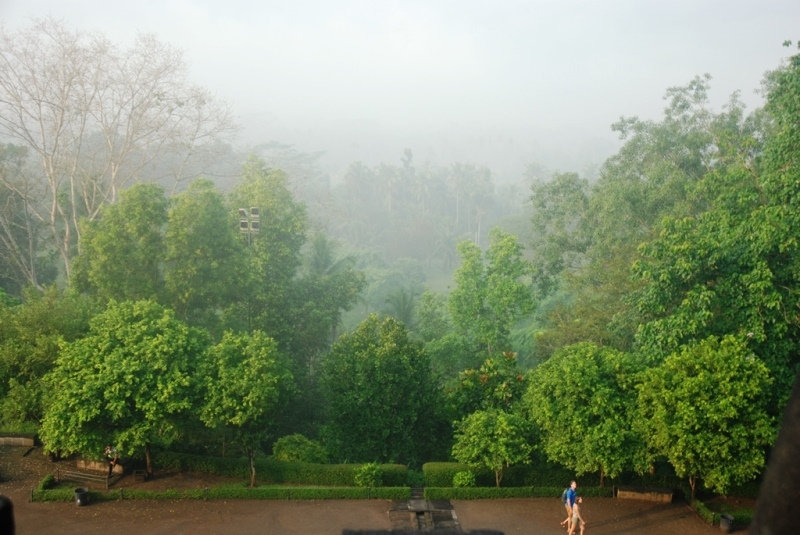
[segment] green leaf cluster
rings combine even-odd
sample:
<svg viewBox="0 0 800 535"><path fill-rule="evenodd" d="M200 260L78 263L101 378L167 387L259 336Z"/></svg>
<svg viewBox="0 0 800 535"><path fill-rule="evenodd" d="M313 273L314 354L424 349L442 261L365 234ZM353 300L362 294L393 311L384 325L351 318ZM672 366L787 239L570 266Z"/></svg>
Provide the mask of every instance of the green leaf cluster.
<svg viewBox="0 0 800 535"><path fill-rule="evenodd" d="M517 414L491 409L474 412L456 424L456 434L452 452L454 459L477 468L488 468L495 473L496 486L500 487L505 467L520 463L527 463L532 450L528 433L529 423Z"/></svg>
<svg viewBox="0 0 800 535"><path fill-rule="evenodd" d="M710 337L695 344L688 345L668 357L661 366L648 370L639 388L639 418L634 427L645 437L651 454L662 456L668 460L679 476L688 477L694 495L697 480L702 479L707 488L723 493L733 485L751 480L763 470L765 463L765 448L775 440L775 423L766 410L766 393L773 383L766 366L751 353L744 341L728 336L721 339Z"/></svg>
<svg viewBox="0 0 800 535"><path fill-rule="evenodd" d="M435 430L445 424L440 420L441 392L430 372L430 363L419 342L413 341L404 325L395 319L371 315L352 333L342 335L325 358L320 378L326 402L327 423L323 434L327 447L336 460L420 463L434 455L437 439Z"/></svg>

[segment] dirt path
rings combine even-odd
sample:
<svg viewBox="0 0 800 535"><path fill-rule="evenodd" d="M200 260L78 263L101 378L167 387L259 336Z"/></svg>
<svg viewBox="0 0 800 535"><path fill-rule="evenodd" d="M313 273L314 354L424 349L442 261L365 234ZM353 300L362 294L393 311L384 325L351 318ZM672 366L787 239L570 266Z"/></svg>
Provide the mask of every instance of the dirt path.
<svg viewBox="0 0 800 535"><path fill-rule="evenodd" d="M134 533L138 535L195 535L268 533L272 535L340 535L343 529L366 530L389 530L393 527L389 519L390 502L381 500L265 501L232 500L118 501L91 503L80 508L74 503L30 503L30 492L45 474L53 472L57 464L48 462L36 449L25 456L26 448L0 446L0 493L10 498L14 505L17 535L60 533L79 533L87 535L100 535ZM587 521L586 535L620 534L679 535L707 535L719 533L719 529L709 526L684 504L663 505L627 500L586 498L582 510ZM452 502L459 522L463 530L489 529L502 531L507 535L564 535L565 531L558 527L564 512L556 498L461 501ZM161 474L156 480L142 483L127 475L114 486L153 488L176 488L201 487L214 482L207 477L188 474Z"/></svg>

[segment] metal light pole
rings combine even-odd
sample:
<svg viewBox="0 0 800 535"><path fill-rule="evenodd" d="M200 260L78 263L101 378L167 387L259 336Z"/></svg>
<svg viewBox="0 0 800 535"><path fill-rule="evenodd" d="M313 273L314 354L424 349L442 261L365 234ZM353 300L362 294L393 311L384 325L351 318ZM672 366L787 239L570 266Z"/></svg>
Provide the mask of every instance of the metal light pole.
<svg viewBox="0 0 800 535"><path fill-rule="evenodd" d="M260 231L260 215L258 207L250 207L249 211L245 208L238 208L240 218L239 227L241 233L247 233L247 244L249 249L251 245L252 235ZM251 303L250 298L248 295L247 304L247 314L248 332L251 332Z"/></svg>
<svg viewBox="0 0 800 535"><path fill-rule="evenodd" d="M239 208L240 224L239 228L241 233L247 233L248 245L249 247L251 244L251 237L253 233L258 233L260 230L260 217L259 208L255 207L250 207L249 211L245 208Z"/></svg>

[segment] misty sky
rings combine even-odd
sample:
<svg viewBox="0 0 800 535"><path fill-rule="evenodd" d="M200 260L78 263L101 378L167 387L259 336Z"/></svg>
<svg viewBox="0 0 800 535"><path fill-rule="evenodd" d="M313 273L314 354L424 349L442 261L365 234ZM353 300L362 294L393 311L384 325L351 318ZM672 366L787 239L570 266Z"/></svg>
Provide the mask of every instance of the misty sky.
<svg viewBox="0 0 800 535"><path fill-rule="evenodd" d="M584 165L598 164L619 146L609 126L622 115L659 119L666 88L687 83L696 75L711 74L714 104L719 107L735 89L751 109L762 102L756 91L764 74L795 50L780 46L785 39L800 40L800 0L722 0L436 1L340 0L336 1L156 0L0 0L0 17L7 30L22 26L33 17L51 15L76 28L103 32L113 40L127 45L137 31L150 32L185 52L194 80L230 102L243 128L243 144L277 140L307 151L325 150L330 165L352 161L398 163L404 147L413 149L416 161L446 165L455 160L489 165L501 178L516 180L524 165L534 161L552 168L580 171Z"/></svg>

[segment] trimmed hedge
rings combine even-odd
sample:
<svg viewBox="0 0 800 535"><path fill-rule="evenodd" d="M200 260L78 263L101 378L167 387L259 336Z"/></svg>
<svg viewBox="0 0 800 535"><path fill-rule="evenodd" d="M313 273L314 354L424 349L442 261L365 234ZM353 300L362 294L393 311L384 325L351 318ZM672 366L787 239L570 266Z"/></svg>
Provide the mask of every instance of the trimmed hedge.
<svg viewBox="0 0 800 535"><path fill-rule="evenodd" d="M70 501L75 500L74 489L70 489L62 488L42 490L38 488L31 491L31 501L46 502L59 502ZM92 498L94 493L89 490L89 497Z"/></svg>
<svg viewBox="0 0 800 535"><path fill-rule="evenodd" d="M700 517L708 523L712 525L718 524L717 514L713 512L702 502L698 500L692 500L690 505Z"/></svg>
<svg viewBox="0 0 800 535"><path fill-rule="evenodd" d="M279 461L274 459L259 459L255 462L257 480L273 484L291 484L333 486L342 487L355 485L355 473L364 465L360 464L323 464ZM161 452L155 458L157 465L169 470L207 473L249 480L249 466L246 458L221 458L170 452ZM407 466L392 464L381 464L382 484L389 487L400 487L408 484L409 472Z"/></svg>
<svg viewBox="0 0 800 535"><path fill-rule="evenodd" d="M103 492L88 490L89 501L187 499L245 499L268 500L314 500L337 499L368 499L409 500L411 491L409 487L383 487L375 488L353 487L302 487L264 486L252 488L241 486L222 486L212 488L156 491L137 489L119 489ZM32 501L43 502L62 502L75 500L73 488L57 488L46 490L32 490Z"/></svg>
<svg viewBox="0 0 800 535"><path fill-rule="evenodd" d="M523 498L554 498L560 500L564 488L556 487L475 487L464 488L448 487L426 487L424 491L426 499L459 499L463 500L478 499ZM613 497L613 487L581 487L579 495L590 497Z"/></svg>
<svg viewBox="0 0 800 535"><path fill-rule="evenodd" d="M515 465L505 469L501 485L508 487L554 487L559 486L566 487L571 479L576 478L573 473L562 467L549 463L541 462L528 465ZM451 462L424 463L423 469L426 485L434 487L450 487L455 474L462 471L472 471L476 477L476 484L480 487L495 487L495 475L491 470L471 468L466 464ZM599 478L595 475L588 474L580 478L582 486L588 485L593 486L599 485Z"/></svg>
<svg viewBox="0 0 800 535"><path fill-rule="evenodd" d="M573 478L578 480L580 488L600 486L599 474L584 474L576 478L575 473L559 465L540 459L534 459L532 464L511 466L505 469L501 485L505 487L558 487L565 488ZM468 470L475 474L477 486L495 486L494 474L491 470L471 468L464 464L452 462L438 462L423 464L423 473L427 487L452 487L453 476L458 472ZM625 473L616 478L606 478L604 484L609 487L626 485L677 489L683 491L686 486L685 479L678 478L670 466L661 463L656 465L653 474L645 474ZM749 487L744 495L752 492L752 487Z"/></svg>
<svg viewBox="0 0 800 535"><path fill-rule="evenodd" d="M690 505L700 517L708 523L714 526L719 525L721 513L712 511L705 503L696 499L691 501ZM748 525L753 521L754 512L742 511L738 511L734 513L723 513L730 515L733 519L734 529L740 528Z"/></svg>
<svg viewBox="0 0 800 535"><path fill-rule="evenodd" d="M55 486L56 482L53 474L47 474L40 482L38 486L37 485L37 490L46 490Z"/></svg>

